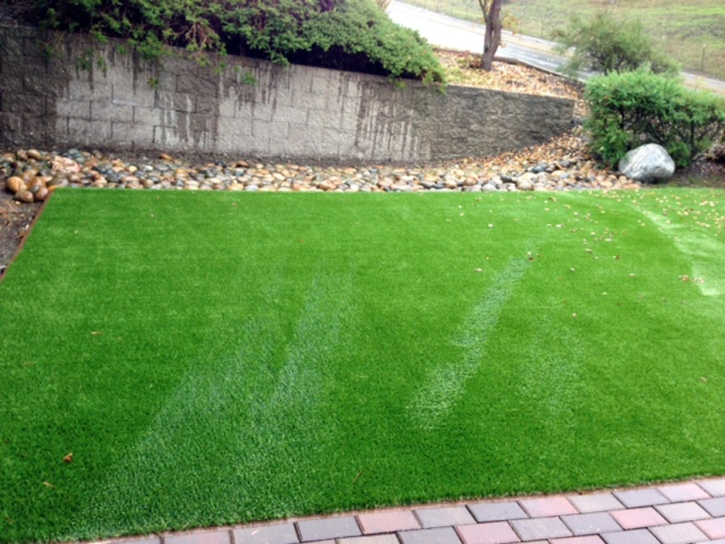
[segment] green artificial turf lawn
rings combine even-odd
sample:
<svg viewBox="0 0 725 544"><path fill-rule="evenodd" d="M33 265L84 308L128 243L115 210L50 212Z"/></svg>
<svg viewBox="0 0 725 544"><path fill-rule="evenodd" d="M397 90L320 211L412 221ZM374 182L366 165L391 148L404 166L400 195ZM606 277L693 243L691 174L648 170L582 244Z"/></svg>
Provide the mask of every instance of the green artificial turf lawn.
<svg viewBox="0 0 725 544"><path fill-rule="evenodd" d="M725 473L725 246L723 238L724 193L705 190L666 190L619 193L502 194L307 195L64 190L55 194L0 289L0 541L85 539L443 499L570 490Z"/></svg>

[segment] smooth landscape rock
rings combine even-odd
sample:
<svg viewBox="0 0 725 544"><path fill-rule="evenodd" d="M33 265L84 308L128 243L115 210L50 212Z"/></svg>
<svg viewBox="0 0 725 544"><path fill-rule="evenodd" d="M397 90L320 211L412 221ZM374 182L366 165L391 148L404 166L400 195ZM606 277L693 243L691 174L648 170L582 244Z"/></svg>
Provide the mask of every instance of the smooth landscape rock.
<svg viewBox="0 0 725 544"><path fill-rule="evenodd" d="M160 154L152 158L144 156L119 157L98 152L73 149L60 153L41 150L0 152L0 182L5 182L5 190L14 195L29 188L36 201L44 200L55 187L79 187L136 190L157 190L277 192L452 192L488 192L551 191L638 188L640 183L602 168L575 147L562 151L558 148L525 150L485 159L464 158L457 161L430 165L306 166L291 164L267 164L217 158L214 162L192 163L196 159Z"/></svg>
<svg viewBox="0 0 725 544"><path fill-rule="evenodd" d="M628 152L620 161L618 165L618 169L622 174L631 179L643 182L649 182L667 179L673 175L675 170L675 165L665 148L657 144L646 144Z"/></svg>
<svg viewBox="0 0 725 544"><path fill-rule="evenodd" d="M35 199L33 194L27 190L22 190L17 192L14 196L15 200L26 203L33 203Z"/></svg>
<svg viewBox="0 0 725 544"><path fill-rule="evenodd" d="M25 181L21 178L16 176L11 176L6 182L6 187L7 191L13 193L13 194L17 193L26 189Z"/></svg>
<svg viewBox="0 0 725 544"><path fill-rule="evenodd" d="M49 194L49 190L45 187L41 187L34 195L35 202L36 201L44 201L47 197Z"/></svg>

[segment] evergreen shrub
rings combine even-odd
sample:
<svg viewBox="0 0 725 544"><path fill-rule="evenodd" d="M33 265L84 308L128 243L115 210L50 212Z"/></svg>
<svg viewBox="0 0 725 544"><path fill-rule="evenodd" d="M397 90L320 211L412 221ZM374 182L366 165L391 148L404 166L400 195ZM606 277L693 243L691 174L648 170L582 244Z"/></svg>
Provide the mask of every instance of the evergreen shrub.
<svg viewBox="0 0 725 544"><path fill-rule="evenodd" d="M707 151L715 141L723 137L725 130L725 100L709 93L686 89L679 80L640 69L635 72L613 73L592 78L587 84L585 95L590 114L584 125L592 136L592 149L608 164L615 165L628 151L645 143L658 143L668 151L678 167L688 166L698 154Z"/></svg>

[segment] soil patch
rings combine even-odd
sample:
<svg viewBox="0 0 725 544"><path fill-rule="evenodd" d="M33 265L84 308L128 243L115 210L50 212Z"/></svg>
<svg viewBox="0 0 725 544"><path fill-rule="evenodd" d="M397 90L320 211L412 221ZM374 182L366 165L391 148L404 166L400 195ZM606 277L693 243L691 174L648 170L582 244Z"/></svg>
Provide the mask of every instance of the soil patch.
<svg viewBox="0 0 725 544"><path fill-rule="evenodd" d="M4 191L4 183L0 183L0 278L13 258L18 248L30 231L33 221L41 207L42 203L22 204L14 201L12 195Z"/></svg>

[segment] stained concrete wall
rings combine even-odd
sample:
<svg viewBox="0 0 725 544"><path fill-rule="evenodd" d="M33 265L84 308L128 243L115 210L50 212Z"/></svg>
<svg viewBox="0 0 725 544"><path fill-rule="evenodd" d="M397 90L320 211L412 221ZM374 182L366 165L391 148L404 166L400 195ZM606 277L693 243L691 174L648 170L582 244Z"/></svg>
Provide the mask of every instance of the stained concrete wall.
<svg viewBox="0 0 725 544"><path fill-rule="evenodd" d="M147 149L330 160L418 161L493 154L541 143L569 128L574 105L571 100L454 86L449 86L445 92L412 81L399 88L386 78L300 66L282 67L268 62L236 57L223 58L226 65L220 69L214 56L207 68L181 54L163 59L162 64L142 62L137 55L122 52L118 42L92 46L86 37L46 33L31 28L0 27L0 145L38 146L57 149L72 146L90 146L122 150ZM87 52L95 49L95 59L88 63Z"/></svg>

